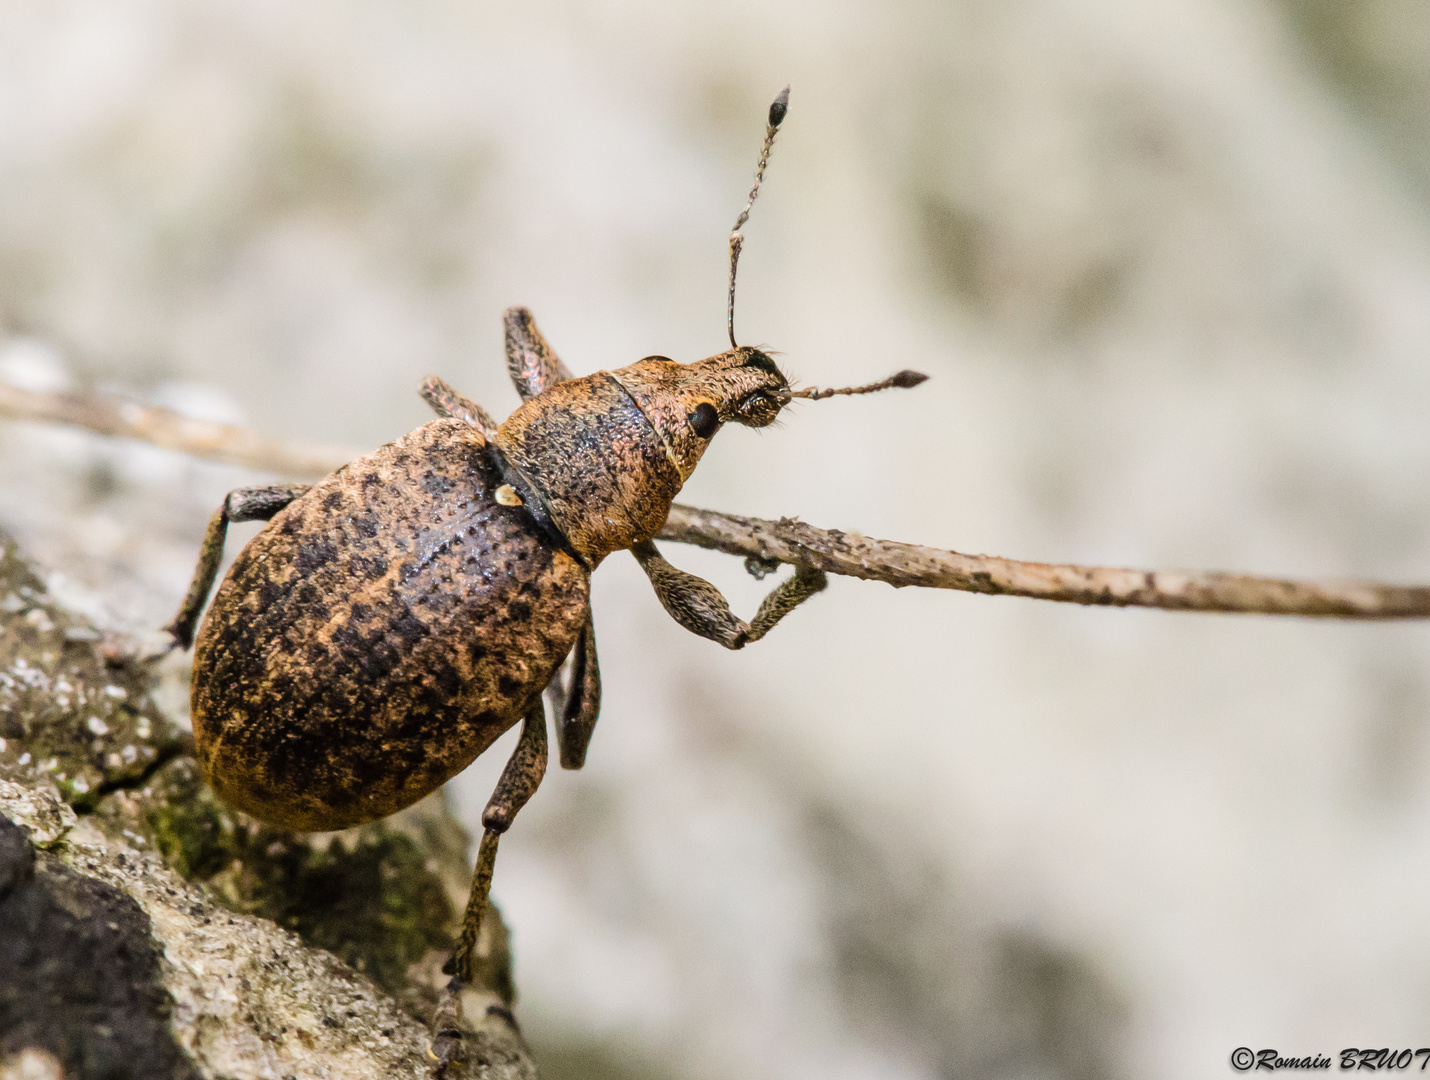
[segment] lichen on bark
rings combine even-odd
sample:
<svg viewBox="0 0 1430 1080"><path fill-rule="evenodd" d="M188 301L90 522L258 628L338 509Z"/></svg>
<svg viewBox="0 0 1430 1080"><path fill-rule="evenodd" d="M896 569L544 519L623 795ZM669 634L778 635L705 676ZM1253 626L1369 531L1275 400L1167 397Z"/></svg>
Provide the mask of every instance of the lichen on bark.
<svg viewBox="0 0 1430 1080"><path fill-rule="evenodd" d="M66 610L50 595L41 577L21 556L12 540L0 533L0 777L25 783L52 782L67 802L82 811L92 810L108 792L134 783L183 749L187 734L159 711L149 696L150 673L132 659L122 640L98 631L79 616Z"/></svg>

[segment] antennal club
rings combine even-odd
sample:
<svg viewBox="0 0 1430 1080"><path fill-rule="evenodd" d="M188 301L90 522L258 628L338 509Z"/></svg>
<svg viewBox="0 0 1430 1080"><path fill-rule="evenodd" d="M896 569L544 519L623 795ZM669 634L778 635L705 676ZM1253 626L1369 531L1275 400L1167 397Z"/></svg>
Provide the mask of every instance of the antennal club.
<svg viewBox="0 0 1430 1080"><path fill-rule="evenodd" d="M790 87L786 86L778 95L770 107L764 141L758 162L754 182L745 205L738 217L729 238L730 266L727 311L727 326L731 347L737 347L733 326L737 264L743 243L742 227L746 224L758 194L769 159L778 128L787 114Z"/></svg>
<svg viewBox="0 0 1430 1080"><path fill-rule="evenodd" d="M829 389L806 388L789 394L790 399L822 400L835 396L850 396L872 393L892 388L912 388L928 380L928 375L912 370L904 370L891 377L879 382L856 387Z"/></svg>

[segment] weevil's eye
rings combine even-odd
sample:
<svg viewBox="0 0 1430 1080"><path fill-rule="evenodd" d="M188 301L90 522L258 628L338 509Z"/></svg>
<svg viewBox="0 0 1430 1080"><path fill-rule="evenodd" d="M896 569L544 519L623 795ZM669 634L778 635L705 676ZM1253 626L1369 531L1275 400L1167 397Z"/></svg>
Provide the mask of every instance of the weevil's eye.
<svg viewBox="0 0 1430 1080"><path fill-rule="evenodd" d="M715 406L707 402L701 402L687 417L689 423L697 436L703 439L710 439L716 432L721 424Z"/></svg>

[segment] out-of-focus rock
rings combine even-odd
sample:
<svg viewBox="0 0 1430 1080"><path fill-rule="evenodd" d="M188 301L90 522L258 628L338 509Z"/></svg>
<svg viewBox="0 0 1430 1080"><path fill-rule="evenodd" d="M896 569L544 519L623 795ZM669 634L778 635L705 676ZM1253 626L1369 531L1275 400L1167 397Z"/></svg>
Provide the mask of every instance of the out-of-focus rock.
<svg viewBox="0 0 1430 1080"><path fill-rule="evenodd" d="M186 734L155 707L148 695L149 672L133 658L126 642L112 635L104 635L51 597L39 575L20 557L14 542L0 535L0 712L0 777L28 784L52 782L67 802L86 812L96 807L105 794L138 781L182 750Z"/></svg>

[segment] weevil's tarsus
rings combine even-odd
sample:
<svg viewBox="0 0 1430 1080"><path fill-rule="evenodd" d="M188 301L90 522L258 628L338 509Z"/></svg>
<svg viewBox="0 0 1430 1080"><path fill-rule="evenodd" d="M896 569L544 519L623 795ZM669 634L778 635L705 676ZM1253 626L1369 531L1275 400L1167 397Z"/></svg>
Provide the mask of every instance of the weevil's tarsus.
<svg viewBox="0 0 1430 1080"><path fill-rule="evenodd" d="M737 650L763 637L786 615L801 603L827 586L827 578L823 571L805 566L797 567L794 576L779 585L766 596L753 620L747 623L733 614L726 599L714 585L697 576L678 569L665 560L653 543L646 541L630 548L651 581L659 600L674 620L691 632L716 642L731 650Z"/></svg>
<svg viewBox="0 0 1430 1080"><path fill-rule="evenodd" d="M480 431L488 442L495 436L498 426L496 422L483 407L463 395L437 376L428 376L421 385L418 393L439 417L459 419Z"/></svg>
<svg viewBox="0 0 1430 1080"><path fill-rule="evenodd" d="M753 555L747 557L744 561L744 567L747 573L757 580L761 580L775 572L783 565L780 561L773 559L768 559Z"/></svg>
<svg viewBox="0 0 1430 1080"><path fill-rule="evenodd" d="M867 394L893 388L912 388L927 380L928 376L922 373L910 370L904 370L889 378L878 382L861 386L832 389L819 389L811 387L787 393L789 399L821 400L836 396L849 396Z"/></svg>
<svg viewBox="0 0 1430 1080"><path fill-rule="evenodd" d="M433 1034L429 1055L437 1063L433 1073L435 1080L445 1080L452 1065L459 1064L465 1060L464 1020L461 997L465 984L455 975L444 990L435 1013L432 1026Z"/></svg>
<svg viewBox="0 0 1430 1080"><path fill-rule="evenodd" d="M735 223L729 238L730 265L727 304L727 330L732 348L738 348L733 327L737 265L743 244L743 235L741 230L746 223L758 195L779 126L787 114L790 89L787 85L777 96L769 110L765 136L758 162L754 181L746 203Z"/></svg>
<svg viewBox="0 0 1430 1080"><path fill-rule="evenodd" d="M242 488L232 491L211 518L202 544L199 558L190 588L175 617L164 629L173 636L175 647L187 649L192 645L199 617L213 586L222 558L228 524L232 522L267 521L309 489L311 485L296 484Z"/></svg>

